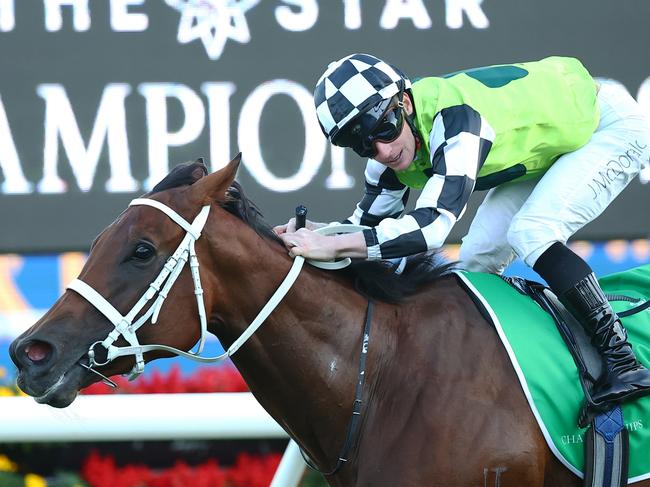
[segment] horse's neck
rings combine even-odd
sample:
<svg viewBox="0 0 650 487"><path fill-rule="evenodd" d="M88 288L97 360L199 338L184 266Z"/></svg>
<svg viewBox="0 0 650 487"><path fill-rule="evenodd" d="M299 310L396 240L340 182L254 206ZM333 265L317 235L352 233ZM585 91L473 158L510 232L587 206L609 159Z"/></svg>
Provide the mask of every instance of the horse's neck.
<svg viewBox="0 0 650 487"><path fill-rule="evenodd" d="M351 413L365 310L365 300L345 286L334 276L310 269L306 265L292 289L261 327L232 358L253 393L269 413L278 421L318 460L333 461L344 438L345 429ZM238 252L237 247L228 249L229 256L221 255L219 261L229 263L225 271L236 279L220 276L219 281L227 285L215 311L226 325L221 329L214 330L226 343L235 339L253 320L286 276L291 264L284 251L277 244L257 239L253 246L243 245L247 252ZM220 262L214 269L224 266Z"/></svg>

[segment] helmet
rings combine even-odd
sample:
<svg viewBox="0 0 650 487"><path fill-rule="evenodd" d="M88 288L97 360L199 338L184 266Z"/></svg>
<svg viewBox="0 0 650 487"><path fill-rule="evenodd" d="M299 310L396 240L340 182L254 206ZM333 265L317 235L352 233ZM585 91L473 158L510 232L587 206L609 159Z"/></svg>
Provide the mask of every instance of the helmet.
<svg viewBox="0 0 650 487"><path fill-rule="evenodd" d="M318 81L314 93L314 101L318 118L322 131L329 140L333 143L340 130L356 117L363 114L383 101L389 100L395 95L411 87L411 83L408 77L399 69L369 54L356 53L331 63Z"/></svg>

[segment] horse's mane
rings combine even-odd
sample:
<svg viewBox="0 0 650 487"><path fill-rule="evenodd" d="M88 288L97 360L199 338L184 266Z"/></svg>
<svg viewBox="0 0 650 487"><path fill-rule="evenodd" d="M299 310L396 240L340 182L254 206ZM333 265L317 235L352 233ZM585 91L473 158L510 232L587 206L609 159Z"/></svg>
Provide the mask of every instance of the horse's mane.
<svg viewBox="0 0 650 487"><path fill-rule="evenodd" d="M455 263L446 261L437 251L415 255L408 258L402 273L396 274L396 265L388 261L355 261L343 271L353 282L358 292L370 299L393 303L397 303L414 294L424 286L450 273L455 267ZM225 199L220 206L227 211L241 220L253 229L261 236L282 245L282 241L273 231L272 227L264 221L261 211L245 194L240 184L235 181L229 189ZM208 173L201 159L194 162L185 163L177 166L159 183L152 189L151 194L175 187L192 184Z"/></svg>
<svg viewBox="0 0 650 487"><path fill-rule="evenodd" d="M438 252L429 252L415 255L408 258L404 269L399 275L395 272L397 265L389 261L355 261L344 271L354 283L356 289L367 298L396 304L405 298L414 294L424 286L451 272L455 267L455 263L446 261ZM247 198L242 188L237 182L233 182L226 199L221 205L225 210L239 218L255 230L259 235L282 244L282 242L272 229L264 220L262 214L255 204Z"/></svg>

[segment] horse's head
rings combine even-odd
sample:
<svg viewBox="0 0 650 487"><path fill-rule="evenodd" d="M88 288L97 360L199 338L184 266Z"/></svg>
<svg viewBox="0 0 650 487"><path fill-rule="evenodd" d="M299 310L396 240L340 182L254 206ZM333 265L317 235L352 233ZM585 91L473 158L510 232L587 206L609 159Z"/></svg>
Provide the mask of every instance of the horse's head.
<svg viewBox="0 0 650 487"><path fill-rule="evenodd" d="M165 284L174 279L175 262L191 259L196 235L200 230L201 209L222 200L233 181L240 159L240 155L221 170L209 175L201 160L178 166L147 195L145 203L131 206L100 234L91 247L89 257L78 278L41 319L12 343L10 354L19 371L18 382L20 388L40 401L57 407L66 407L74 400L79 390L101 379L88 366L106 376L127 373L138 361L138 355L122 355L114 351L141 344L158 343L189 351L201 334L199 314L195 290L199 288L187 265L179 268L176 283L170 291ZM167 354L163 352L148 352L145 360ZM150 207L152 199L168 207L171 212L161 210L161 205ZM161 305L162 311L156 323L151 325L151 314L157 315ZM138 330L138 320L145 316L144 326ZM156 287L163 292L154 292Z"/></svg>

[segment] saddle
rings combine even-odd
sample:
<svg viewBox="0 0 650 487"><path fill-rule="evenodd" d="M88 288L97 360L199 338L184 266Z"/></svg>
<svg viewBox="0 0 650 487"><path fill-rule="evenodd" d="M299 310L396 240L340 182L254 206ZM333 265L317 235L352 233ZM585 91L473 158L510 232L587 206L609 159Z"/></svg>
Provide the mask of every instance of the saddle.
<svg viewBox="0 0 650 487"><path fill-rule="evenodd" d="M629 443L628 428L638 422L647 409L648 399L644 398L604 412L597 410L590 394L591 387L600 375L602 366L601 358L581 326L546 286L526 279L460 272L461 282L488 321L494 325L510 356L527 398L551 449L566 466L576 474L584 477L584 485L591 487L617 487L628 484ZM648 297L650 277L650 265L607 277L609 287L605 286L605 291L621 318L626 317L638 331L650 322L644 310L650 308ZM632 481L648 478L648 467L635 465ZM635 452L650 441L633 429ZM549 375L544 385L533 374ZM561 412L563 425L551 424ZM570 431L571 419L575 428L577 412L577 425L583 430ZM530 347L533 357L518 355ZM630 417L626 426L623 409L628 410ZM578 372L570 372L572 359ZM648 337L644 330L643 344L647 344ZM559 334L553 333L553 322ZM566 418L573 411L573 418Z"/></svg>
<svg viewBox="0 0 650 487"><path fill-rule="evenodd" d="M530 297L552 317L578 369L580 382L585 396L585 401L578 415L578 425L582 428L590 426L585 438L585 470L584 485L592 487L616 487L628 484L629 436L625 426L622 408L618 405L608 411L599 413L590 394L591 388L601 373L602 361L598 353L591 343L583 328L566 309L549 288L539 283L516 277L502 277L520 293ZM621 300L630 301L636 299L623 295L607 295L609 301ZM640 312L644 305L640 305L635 312Z"/></svg>

